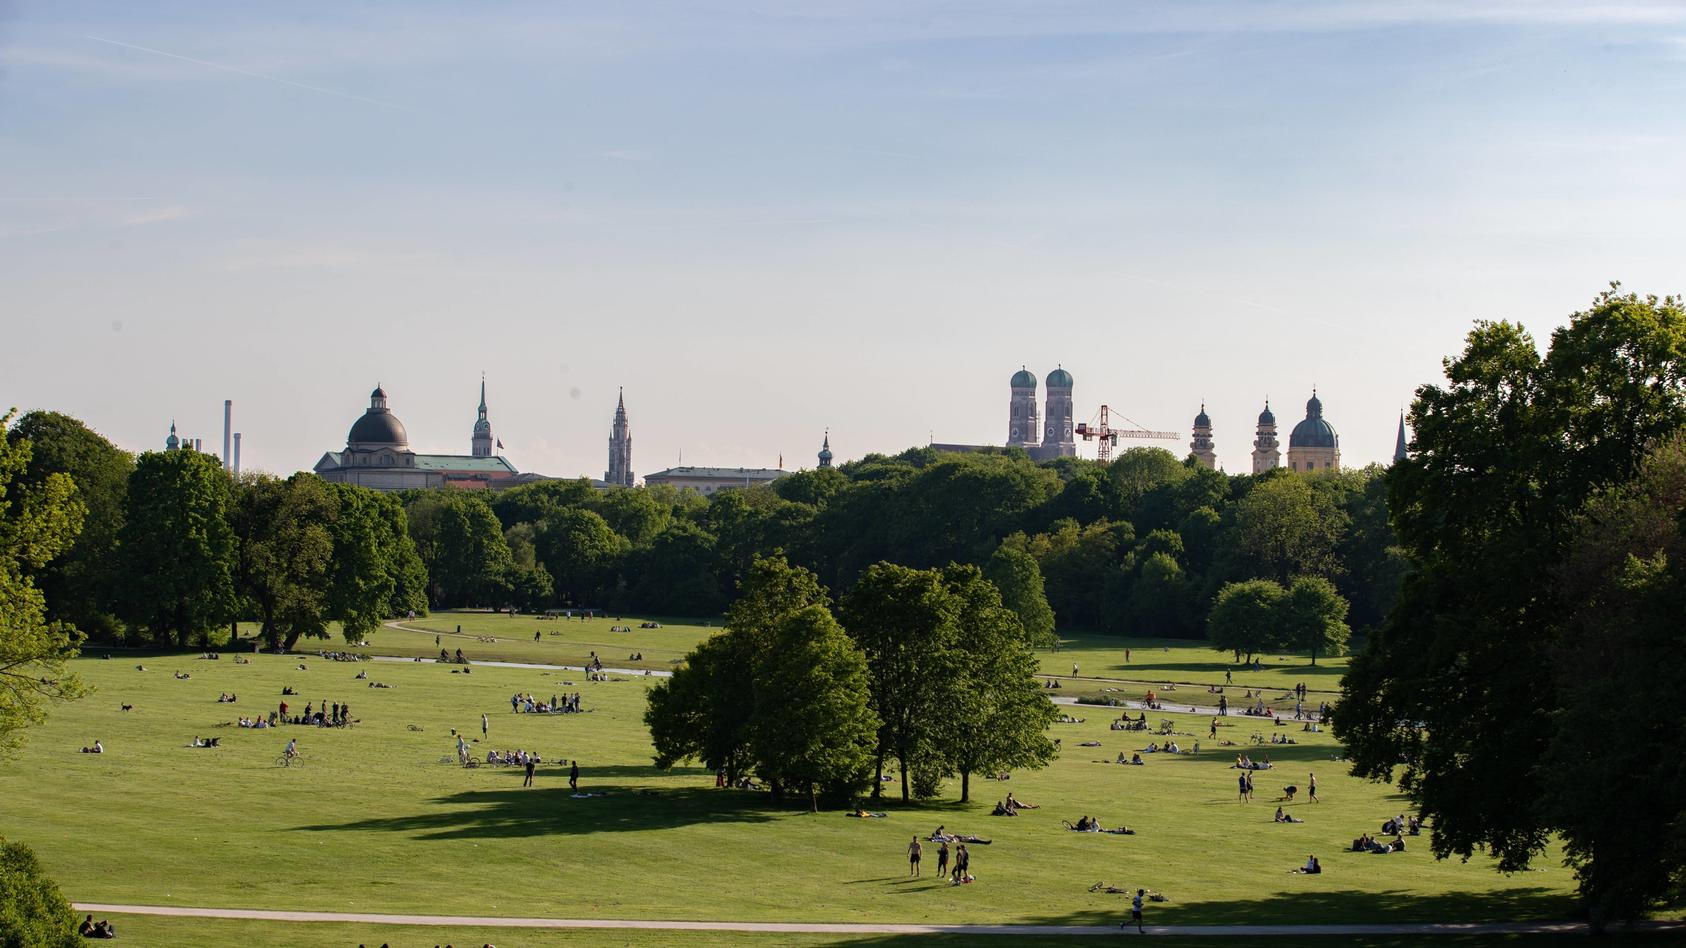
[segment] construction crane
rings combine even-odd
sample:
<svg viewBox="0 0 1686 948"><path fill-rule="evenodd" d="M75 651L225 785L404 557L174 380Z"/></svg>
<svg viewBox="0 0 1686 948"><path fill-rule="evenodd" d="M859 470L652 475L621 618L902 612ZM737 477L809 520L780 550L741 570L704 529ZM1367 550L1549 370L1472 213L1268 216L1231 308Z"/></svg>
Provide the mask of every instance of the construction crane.
<svg viewBox="0 0 1686 948"><path fill-rule="evenodd" d="M1101 463L1110 462L1113 448L1117 445L1119 437L1161 440L1181 440L1182 434L1175 432L1147 430L1125 416L1118 416L1132 427L1116 428L1111 425L1109 407L1103 404L1099 409L1097 426L1079 422L1073 432L1086 440L1098 440L1097 457Z"/></svg>

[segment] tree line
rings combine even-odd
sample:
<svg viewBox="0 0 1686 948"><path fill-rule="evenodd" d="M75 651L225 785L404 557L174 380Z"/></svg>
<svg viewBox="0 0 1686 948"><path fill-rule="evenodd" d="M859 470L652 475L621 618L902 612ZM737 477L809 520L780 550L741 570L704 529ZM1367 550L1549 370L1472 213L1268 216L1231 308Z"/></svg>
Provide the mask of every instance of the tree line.
<svg viewBox="0 0 1686 948"><path fill-rule="evenodd" d="M733 785L752 775L767 783L774 800L799 792L814 809L821 798L841 802L867 789L880 798L887 766L895 767L902 799L936 797L946 777L959 776L962 802L968 801L972 775L1043 766L1055 752L1046 732L1056 713L1035 677L1036 663L1022 622L978 567L961 565L921 570L882 562L869 567L838 604L813 573L776 556L754 558L738 599L728 609L725 629L693 650L670 679L651 688L646 718L655 747L655 763L665 769L685 760L698 760Z"/></svg>

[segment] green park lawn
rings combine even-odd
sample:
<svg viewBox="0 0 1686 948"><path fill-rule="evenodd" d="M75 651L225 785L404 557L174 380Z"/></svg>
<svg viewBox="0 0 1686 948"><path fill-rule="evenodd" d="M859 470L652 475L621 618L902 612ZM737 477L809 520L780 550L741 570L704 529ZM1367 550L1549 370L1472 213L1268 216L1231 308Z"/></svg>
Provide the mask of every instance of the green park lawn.
<svg viewBox="0 0 1686 948"><path fill-rule="evenodd" d="M1215 924L1504 920L1565 917L1574 907L1571 875L1552 854L1532 873L1503 877L1485 860L1435 862L1420 837L1407 853L1375 857L1343 851L1353 837L1408 807L1390 788L1347 777L1332 736L1279 728L1303 743L1245 750L1270 756L1279 769L1256 774L1257 802L1237 803L1232 749L1211 746L1205 717L1160 715L1203 742L1200 757L1150 755L1142 768L1093 763L1146 745L1146 735L1108 730L1106 708L1066 708L1086 723L1055 725L1064 753L1049 769L973 783L973 803L880 804L888 819L866 820L772 808L759 793L715 789L713 776L693 767L657 772L642 718L649 678L587 683L578 673L480 666L468 673L435 663L345 662L264 654L237 666L228 653L215 662L189 655L79 659L74 665L95 693L54 710L16 759L0 766L0 835L32 845L72 899L91 902L397 913L764 921L1098 924L1118 918L1124 899L1086 891L1097 880L1158 890L1171 898L1149 912L1156 924ZM488 657L568 663L588 642L627 643L597 650L611 666L628 651L675 655L709 630L690 625L608 634L608 622L531 642L535 619L442 614L417 625L481 635L501 623L520 631ZM905 844L938 826L995 839L973 849L973 886L906 879ZM274 708L284 684L300 690L288 704L346 700L361 723L348 730L240 730L229 722ZM535 749L545 757L536 788L523 790L519 770L456 767L452 727L478 734L481 712L491 719L491 747ZM184 932L230 931L229 942L278 943L280 924L125 918L131 932L161 931L154 944L200 944ZM583 692L587 715L511 715L507 698L515 691ZM1217 653L1186 644L1155 655L1155 679L1201 681ZM1290 805L1305 824L1272 824L1273 798L1315 770L1323 802ZM710 936L597 933L586 944L714 944ZM1059 823L1086 814L1139 830L1130 837L1068 833ZM288 944L422 943L347 927L342 941L286 938ZM1043 808L1012 819L986 815L1007 790ZM609 796L574 800L567 789L562 758L579 759L583 786ZM480 939L520 945L579 944L584 932ZM417 634L381 629L372 642L379 652L404 652ZM307 754L303 767L281 769L274 762L290 736ZM1231 718L1219 738L1241 741L1269 726ZM1084 673L1109 674L1104 649L1085 641ZM1312 852L1325 862L1321 877L1291 874ZM1275 689L1299 679L1287 668L1269 668L1264 679ZM220 737L217 749L187 748L194 735ZM98 737L106 755L76 753ZM223 690L240 695L235 705L216 703ZM387 690L353 678L362 669ZM445 943L428 928L421 941Z"/></svg>

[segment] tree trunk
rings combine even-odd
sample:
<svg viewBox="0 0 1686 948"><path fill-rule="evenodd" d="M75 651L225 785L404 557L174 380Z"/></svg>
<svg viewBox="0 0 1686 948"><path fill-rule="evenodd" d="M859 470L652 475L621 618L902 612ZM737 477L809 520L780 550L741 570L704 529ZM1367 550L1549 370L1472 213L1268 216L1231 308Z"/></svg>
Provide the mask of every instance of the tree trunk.
<svg viewBox="0 0 1686 948"><path fill-rule="evenodd" d="M882 796L881 791L885 757L881 751L876 757L875 773L871 796L872 800L880 800Z"/></svg>
<svg viewBox="0 0 1686 948"><path fill-rule="evenodd" d="M969 802L969 783L970 769L961 769L960 774L962 778L962 793L960 799L961 804Z"/></svg>
<svg viewBox="0 0 1686 948"><path fill-rule="evenodd" d="M301 636L302 630L296 627L289 630L284 641L284 650L290 653Z"/></svg>
<svg viewBox="0 0 1686 948"><path fill-rule="evenodd" d="M909 775L905 755L898 755L898 762L900 769L900 789L902 802L905 804L909 802Z"/></svg>
<svg viewBox="0 0 1686 948"><path fill-rule="evenodd" d="M808 783L808 789L810 800L810 813L817 813L817 793L814 783L810 780Z"/></svg>

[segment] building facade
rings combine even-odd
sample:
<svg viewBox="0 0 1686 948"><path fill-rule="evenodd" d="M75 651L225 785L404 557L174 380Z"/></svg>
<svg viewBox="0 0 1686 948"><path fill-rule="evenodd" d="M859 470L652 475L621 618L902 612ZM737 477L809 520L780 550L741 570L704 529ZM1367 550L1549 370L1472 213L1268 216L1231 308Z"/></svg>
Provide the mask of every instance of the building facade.
<svg viewBox="0 0 1686 948"><path fill-rule="evenodd" d="M1213 430L1210 418L1203 403L1194 421L1190 449L1192 456L1203 466L1209 469L1215 469L1217 465L1213 437Z"/></svg>
<svg viewBox="0 0 1686 948"><path fill-rule="evenodd" d="M1267 400L1264 409L1258 417L1254 449L1252 453L1253 465L1252 473L1256 475L1280 466L1281 462L1281 455L1277 433L1276 420Z"/></svg>
<svg viewBox="0 0 1686 948"><path fill-rule="evenodd" d="M608 466L603 480L611 486L630 487L634 485L635 475L632 468L632 439L624 401L624 388L620 393L612 424L609 446Z"/></svg>
<svg viewBox="0 0 1686 948"><path fill-rule="evenodd" d="M666 484L682 490L694 490L706 496L723 490L768 484L791 473L780 469L723 468L698 467L675 467L645 476L645 485Z"/></svg>
<svg viewBox="0 0 1686 948"><path fill-rule="evenodd" d="M1323 406L1314 389L1312 396L1306 404L1306 417L1295 426L1289 436L1288 463L1290 469L1303 472L1340 470L1339 436L1333 427L1323 416Z"/></svg>
<svg viewBox="0 0 1686 948"><path fill-rule="evenodd" d="M391 410L384 389L378 386L371 394L369 409L351 425L344 451L326 452L312 469L327 481L355 484L379 490L443 487L486 489L517 475L517 470L505 458L489 455L421 455L410 448L405 427ZM490 439L483 394L471 449L478 449L481 422L486 422L485 434Z"/></svg>

